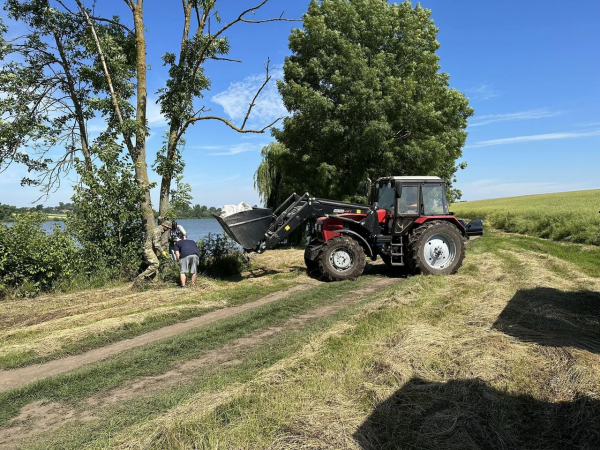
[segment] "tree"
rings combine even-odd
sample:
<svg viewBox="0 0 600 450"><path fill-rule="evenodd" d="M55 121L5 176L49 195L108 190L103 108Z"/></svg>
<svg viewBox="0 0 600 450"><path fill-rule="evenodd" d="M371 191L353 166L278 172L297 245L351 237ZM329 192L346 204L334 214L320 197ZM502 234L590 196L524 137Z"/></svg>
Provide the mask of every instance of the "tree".
<svg viewBox="0 0 600 450"><path fill-rule="evenodd" d="M51 7L48 0L7 0L3 6L9 18L22 22L31 31L8 41L0 37L0 59L5 62L0 69L0 109L2 116L0 123L0 171L6 170L12 162L22 163L39 176L33 178L25 177L21 183L41 185L43 193L48 194L60 180L61 176L70 170L76 156L82 155L89 170L91 163L91 155L86 123L94 114L88 103L91 82L85 75L89 54L81 43L85 41L85 23L67 13ZM53 159L48 157L49 150L54 149L63 149L62 156ZM4 35L8 31L0 22L0 35Z"/></svg>
<svg viewBox="0 0 600 450"><path fill-rule="evenodd" d="M83 269L89 272L104 268L113 277L123 276L128 277L138 269L143 241L144 227L139 213L146 191L137 184L131 162L120 156L122 148L111 140L99 143L96 151L101 163L94 165L91 172L87 171L81 162L76 165L81 175L81 181L75 188L73 199L76 208L67 216L66 223L69 231L81 245Z"/></svg>
<svg viewBox="0 0 600 450"><path fill-rule="evenodd" d="M0 57L15 56L0 69L0 113L5 115L0 120L0 170L15 161L27 164L30 170L50 174L50 187L76 162L78 153L83 154L84 166L77 166L81 176L98 173L94 165L106 163L94 151L109 141L122 141L129 157L137 186L144 194L138 210L149 240L154 228L154 214L151 203L146 152L148 129L146 117L147 101L146 29L144 25L143 0L123 0L131 14L128 27L118 16L99 17L81 0L7 0L4 7L10 17L27 25L32 32L11 42L0 39ZM246 124L256 98L271 78L267 62L265 81L250 104L244 122L238 126L223 118L209 114L205 106L196 107L194 103L210 85L202 66L209 60L237 61L225 57L230 48L224 33L235 24L289 20L281 17L258 20L251 18L268 0L242 11L237 17L216 31L211 31L210 21L220 23L215 0L182 0L184 15L181 45L178 57L169 51L162 59L170 70L166 86L159 90L161 110L168 122L169 128L164 151L159 153L155 168L162 177L159 211L163 214L168 210L172 179L179 177L182 166L181 149L185 133L189 126L201 120L216 120L241 133L263 133L272 123L258 130L247 129ZM89 143L86 122L98 113L106 118L106 129L100 136L101 143ZM65 155L56 162L46 158L49 148L65 145ZM34 155L29 153L33 143L43 149ZM0 22L0 35L7 31Z"/></svg>
<svg viewBox="0 0 600 450"><path fill-rule="evenodd" d="M291 156L289 150L282 144L276 143L272 143L261 149L262 161L254 176L254 186L257 190L264 204L269 207L274 208L278 207L295 189L288 177L284 176L283 169Z"/></svg>
<svg viewBox="0 0 600 450"><path fill-rule="evenodd" d="M229 43L224 33L233 26L240 23L257 24L276 21L295 21L281 17L257 20L249 18L264 6L269 0L264 0L252 7L240 12L238 16L215 31L211 31L210 22L212 17L216 23L222 22L216 7L217 0L182 0L183 20L181 44L178 57L174 52L167 52L162 58L165 65L169 67L169 77L165 86L158 91L161 110L168 122L167 138L163 150L157 154L156 172L162 177L160 189L159 215L166 216L171 215L169 202L172 180L182 173L181 145L183 136L190 125L203 120L219 121L239 133L263 133L279 120L279 119L259 129L247 129L246 125L256 100L271 78L269 61L265 67L266 73L264 82L257 91L247 110L246 116L241 125L237 125L224 118L210 114L204 106L194 106L195 100L203 97L203 92L210 88L210 81L204 71L204 66L207 61L213 60L217 61L242 62L225 56L229 53Z"/></svg>
<svg viewBox="0 0 600 450"><path fill-rule="evenodd" d="M263 199L269 203L290 194L276 191L283 188L337 199L363 201L364 181L386 175L438 175L451 184L457 169L456 160L461 156L466 137L467 118L473 113L464 95L449 86L449 75L440 71L437 32L428 10L418 5L414 8L409 2L390 4L381 0L312 0L304 17L304 29L294 29L288 41L292 53L284 63L284 80L279 83L279 90L290 116L284 119L282 129L273 130L274 138L287 149L285 158L277 157L283 150L279 147L267 148L256 176L256 184ZM283 181L273 184L273 173Z"/></svg>

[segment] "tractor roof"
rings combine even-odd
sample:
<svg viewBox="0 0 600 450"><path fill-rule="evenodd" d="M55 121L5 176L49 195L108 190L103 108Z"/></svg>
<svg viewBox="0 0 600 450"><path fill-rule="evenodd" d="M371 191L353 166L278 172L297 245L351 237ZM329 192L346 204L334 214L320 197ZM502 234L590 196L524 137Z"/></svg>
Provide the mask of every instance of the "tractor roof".
<svg viewBox="0 0 600 450"><path fill-rule="evenodd" d="M393 176L389 177L383 177L377 180L377 181L384 180L395 180L404 182L407 181L413 181L417 182L426 181L433 181L442 182L444 181L440 178L435 176Z"/></svg>

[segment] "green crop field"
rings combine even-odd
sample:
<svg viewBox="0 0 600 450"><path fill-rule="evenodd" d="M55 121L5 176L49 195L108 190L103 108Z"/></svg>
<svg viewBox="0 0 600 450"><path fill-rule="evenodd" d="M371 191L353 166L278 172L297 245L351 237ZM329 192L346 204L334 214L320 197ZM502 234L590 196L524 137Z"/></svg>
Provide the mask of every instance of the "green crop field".
<svg viewBox="0 0 600 450"><path fill-rule="evenodd" d="M482 218L487 224L506 231L531 235L554 240L596 245L600 245L600 190L587 190L559 193L534 195L457 203L452 205L451 209L458 217L473 218Z"/></svg>

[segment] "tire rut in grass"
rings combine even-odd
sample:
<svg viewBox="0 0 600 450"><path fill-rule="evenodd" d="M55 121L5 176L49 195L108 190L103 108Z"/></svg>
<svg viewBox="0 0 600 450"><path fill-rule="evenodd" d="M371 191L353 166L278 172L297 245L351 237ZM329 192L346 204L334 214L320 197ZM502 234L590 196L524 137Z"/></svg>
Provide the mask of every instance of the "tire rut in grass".
<svg viewBox="0 0 600 450"><path fill-rule="evenodd" d="M296 285L289 289L270 294L256 301L229 308L222 309L144 334L84 353L48 362L43 364L16 369L0 371L0 392L19 387L44 378L61 374L78 368L84 365L96 362L118 354L130 349L138 347L188 331L194 328L206 325L279 300L297 292L313 287L315 283Z"/></svg>
<svg viewBox="0 0 600 450"><path fill-rule="evenodd" d="M212 367L216 368L239 364L243 354L264 344L267 339L283 331L293 331L300 330L312 321L331 316L345 308L357 303L365 297L400 281L390 278L374 278L370 284L341 294L339 301L316 308L290 318L280 325L257 331L249 335L235 340L219 348L208 351L199 358L183 362L176 368L155 376L147 376L132 380L124 385L85 399L79 405L69 405L41 400L25 406L17 417L11 420L5 428L0 428L0 449L12 449L20 442L34 438L42 433L49 432L73 421L88 422L99 418L113 406L124 403L137 397L143 397L191 380L201 370ZM278 294L291 294L291 289ZM300 285L292 292L298 292Z"/></svg>

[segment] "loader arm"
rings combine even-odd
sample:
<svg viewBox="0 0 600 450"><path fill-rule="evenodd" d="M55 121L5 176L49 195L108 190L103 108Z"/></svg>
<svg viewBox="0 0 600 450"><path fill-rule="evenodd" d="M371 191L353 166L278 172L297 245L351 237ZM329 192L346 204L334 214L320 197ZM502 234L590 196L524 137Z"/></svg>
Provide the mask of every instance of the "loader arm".
<svg viewBox="0 0 600 450"><path fill-rule="evenodd" d="M226 217L215 216L226 232L247 251L254 251L260 253L273 248L283 240L287 238L292 232L310 216L322 217L331 214L355 213L368 214L373 210L370 206L312 197L308 192L301 196L294 193L272 213L265 209L256 209ZM265 232L259 231L258 237L256 233L263 225ZM254 235L248 239L249 233Z"/></svg>
<svg viewBox="0 0 600 450"><path fill-rule="evenodd" d="M271 249L285 239L301 224L310 216L322 217L331 214L354 213L368 214L373 209L366 205L357 204L337 201L313 197L309 193L299 196L294 193L276 210L274 214L275 218L265 235L264 239L261 243L257 251L260 253L267 249ZM276 214L287 205L286 209L278 215Z"/></svg>

